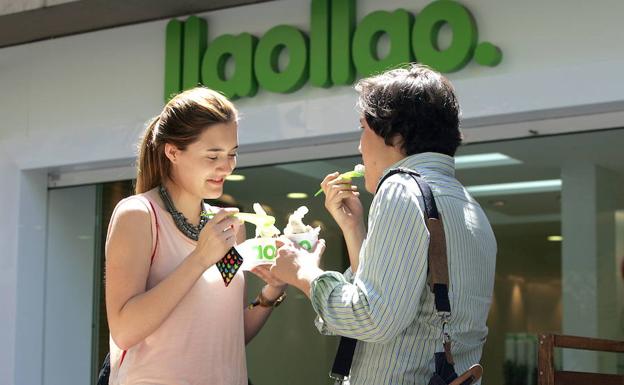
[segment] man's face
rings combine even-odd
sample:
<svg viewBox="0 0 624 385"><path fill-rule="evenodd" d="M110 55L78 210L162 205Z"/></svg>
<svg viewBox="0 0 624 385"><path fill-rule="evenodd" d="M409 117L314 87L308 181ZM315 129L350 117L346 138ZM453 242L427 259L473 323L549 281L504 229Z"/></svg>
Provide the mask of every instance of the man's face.
<svg viewBox="0 0 624 385"><path fill-rule="evenodd" d="M359 146L359 150L362 155L363 162L365 167L365 187L368 192L374 194L376 189L377 184L388 162L387 158L390 147L385 144L384 139L376 134L370 127L364 117L360 117L360 121L362 132Z"/></svg>

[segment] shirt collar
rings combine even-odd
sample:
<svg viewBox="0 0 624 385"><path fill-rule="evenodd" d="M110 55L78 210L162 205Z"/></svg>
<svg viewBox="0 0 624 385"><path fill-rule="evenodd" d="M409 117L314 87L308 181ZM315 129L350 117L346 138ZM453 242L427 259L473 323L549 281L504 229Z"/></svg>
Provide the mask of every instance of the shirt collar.
<svg viewBox="0 0 624 385"><path fill-rule="evenodd" d="M411 155L404 158L394 164L385 170L383 174L387 174L390 169L401 167L410 169L422 174L426 174L429 171L434 171L449 176L454 177L455 173L455 161L454 157L439 153L430 152Z"/></svg>

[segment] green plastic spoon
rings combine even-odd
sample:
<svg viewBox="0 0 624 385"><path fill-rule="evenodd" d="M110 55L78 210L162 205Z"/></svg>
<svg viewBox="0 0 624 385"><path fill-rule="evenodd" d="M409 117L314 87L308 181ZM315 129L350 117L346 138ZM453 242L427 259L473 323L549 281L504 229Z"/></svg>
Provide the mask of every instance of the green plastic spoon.
<svg viewBox="0 0 624 385"><path fill-rule="evenodd" d="M364 173L365 172L352 170L339 175L339 178L351 180L353 178L357 178L364 177ZM322 193L323 189L321 187L321 189L317 191L314 195L314 197L315 197Z"/></svg>
<svg viewBox="0 0 624 385"><path fill-rule="evenodd" d="M251 223L259 227L265 227L274 225L275 221L275 217L267 215L263 215L252 213L237 213L232 216L247 222ZM215 216L215 213L209 213L205 212L201 215L209 218L209 219Z"/></svg>

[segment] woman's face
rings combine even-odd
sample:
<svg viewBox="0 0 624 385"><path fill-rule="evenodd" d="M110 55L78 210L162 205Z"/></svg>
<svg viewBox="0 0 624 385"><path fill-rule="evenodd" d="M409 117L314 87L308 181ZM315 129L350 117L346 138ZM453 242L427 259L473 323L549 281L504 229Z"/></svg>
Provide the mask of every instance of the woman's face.
<svg viewBox="0 0 624 385"><path fill-rule="evenodd" d="M172 177L177 184L189 193L201 199L216 199L222 195L225 178L232 173L236 165L236 161L238 146L237 122L215 124L203 130L198 139L184 150L180 150L170 144L166 144L165 153L172 163Z"/></svg>

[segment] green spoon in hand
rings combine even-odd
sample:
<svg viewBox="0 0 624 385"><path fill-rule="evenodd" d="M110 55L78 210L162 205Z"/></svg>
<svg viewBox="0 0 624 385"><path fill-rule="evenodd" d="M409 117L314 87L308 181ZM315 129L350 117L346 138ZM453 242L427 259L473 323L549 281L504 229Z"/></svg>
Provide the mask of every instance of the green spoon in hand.
<svg viewBox="0 0 624 385"><path fill-rule="evenodd" d="M354 167L354 170L343 173L338 176L338 178L343 179L347 181L349 181L354 178L357 178L364 177L364 172L365 170L363 165L359 164ZM320 188L314 195L315 197L322 193L324 189Z"/></svg>
<svg viewBox="0 0 624 385"><path fill-rule="evenodd" d="M260 227L270 226L274 225L275 221L275 217L267 215L256 214L252 213L237 213L232 215L239 219L253 224ZM202 216L207 217L210 219L215 216L215 213L202 212Z"/></svg>

